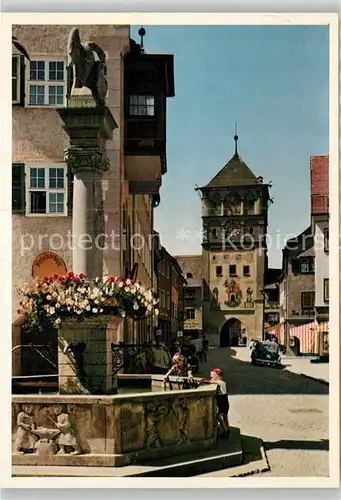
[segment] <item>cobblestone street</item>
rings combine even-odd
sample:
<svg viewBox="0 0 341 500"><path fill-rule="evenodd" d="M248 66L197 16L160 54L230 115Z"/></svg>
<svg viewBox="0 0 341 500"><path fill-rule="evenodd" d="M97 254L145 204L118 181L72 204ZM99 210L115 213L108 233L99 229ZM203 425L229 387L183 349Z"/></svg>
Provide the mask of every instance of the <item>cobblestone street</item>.
<svg viewBox="0 0 341 500"><path fill-rule="evenodd" d="M308 370L311 377L315 366L306 359L284 358L285 369L281 370L263 367L255 367L249 363L249 348L226 348L224 349L210 349L207 362L201 365L201 375L206 375L211 368L220 367L224 370L230 393L230 424L240 427L243 435L260 437L263 442L271 470L258 476L285 476L290 477L328 476L328 410L328 386L300 374ZM321 378L321 366L315 365L317 378ZM220 471L210 475L224 477L224 471ZM328 365L324 365L325 373L328 369Z"/></svg>

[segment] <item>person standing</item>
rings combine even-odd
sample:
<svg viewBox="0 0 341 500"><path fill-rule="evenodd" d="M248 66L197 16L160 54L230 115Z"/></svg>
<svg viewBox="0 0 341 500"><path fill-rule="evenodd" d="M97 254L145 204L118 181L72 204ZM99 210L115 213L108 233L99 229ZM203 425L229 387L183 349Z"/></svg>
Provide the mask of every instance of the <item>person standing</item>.
<svg viewBox="0 0 341 500"><path fill-rule="evenodd" d="M220 424L223 431L223 436L228 437L230 433L230 428L228 416L230 406L229 403L227 391L227 385L223 378L223 372L220 368L216 368L211 371L209 379L202 379L200 384L217 384L217 412L218 410L217 418Z"/></svg>
<svg viewBox="0 0 341 500"><path fill-rule="evenodd" d="M172 359L169 351L166 346L163 342L163 335L160 329L156 331L154 342L150 349L146 352L147 362L148 369L149 373L158 374L166 374L170 367L172 363Z"/></svg>

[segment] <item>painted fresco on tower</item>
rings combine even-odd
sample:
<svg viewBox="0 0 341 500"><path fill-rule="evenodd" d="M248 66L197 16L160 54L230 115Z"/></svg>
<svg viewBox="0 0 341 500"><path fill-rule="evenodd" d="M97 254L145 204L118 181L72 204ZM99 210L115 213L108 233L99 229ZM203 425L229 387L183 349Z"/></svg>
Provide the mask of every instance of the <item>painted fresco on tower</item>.
<svg viewBox="0 0 341 500"><path fill-rule="evenodd" d="M232 279L231 281L227 280L224 283L225 290L228 300L224 302L229 307L236 307L240 305L241 304L243 295L239 285L236 281Z"/></svg>

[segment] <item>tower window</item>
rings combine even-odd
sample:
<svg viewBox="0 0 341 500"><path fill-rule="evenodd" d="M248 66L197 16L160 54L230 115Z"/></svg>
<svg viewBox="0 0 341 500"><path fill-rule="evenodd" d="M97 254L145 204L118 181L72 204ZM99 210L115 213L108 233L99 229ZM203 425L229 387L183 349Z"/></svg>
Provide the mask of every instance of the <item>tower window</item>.
<svg viewBox="0 0 341 500"><path fill-rule="evenodd" d="M230 301L231 303L235 303L236 299L235 294L231 294L230 297Z"/></svg>
<svg viewBox="0 0 341 500"><path fill-rule="evenodd" d="M222 266L216 266L216 275L217 277L221 277L223 275L223 271Z"/></svg>
<svg viewBox="0 0 341 500"><path fill-rule="evenodd" d="M218 229L214 228L212 230L212 236L213 238L217 238L217 230Z"/></svg>
<svg viewBox="0 0 341 500"><path fill-rule="evenodd" d="M250 276L250 266L248 265L244 265L243 268L243 275L246 277Z"/></svg>
<svg viewBox="0 0 341 500"><path fill-rule="evenodd" d="M244 214L247 215L253 215L255 212L255 200L253 194L249 192L245 197L244 202Z"/></svg>
<svg viewBox="0 0 341 500"><path fill-rule="evenodd" d="M237 274L236 265L230 265L229 268L229 275L232 276L237 276Z"/></svg>
<svg viewBox="0 0 341 500"><path fill-rule="evenodd" d="M189 272L186 274L186 278L190 279L193 278L193 274Z"/></svg>

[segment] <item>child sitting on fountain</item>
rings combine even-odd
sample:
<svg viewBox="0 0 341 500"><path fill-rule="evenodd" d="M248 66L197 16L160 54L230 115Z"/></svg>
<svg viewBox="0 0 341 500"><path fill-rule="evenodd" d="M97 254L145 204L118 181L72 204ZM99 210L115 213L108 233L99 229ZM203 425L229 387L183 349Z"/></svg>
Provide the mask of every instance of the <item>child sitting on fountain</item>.
<svg viewBox="0 0 341 500"><path fill-rule="evenodd" d="M211 371L209 379L201 379L200 384L217 384L217 403L218 413L217 417L223 431L223 436L228 437L230 433L230 429L228 417L229 409L229 402L227 392L227 387L226 383L223 379L223 372L220 368L216 368Z"/></svg>
<svg viewBox="0 0 341 500"><path fill-rule="evenodd" d="M187 374L187 367L186 358L182 355L180 351L179 351L174 354L174 355L172 359L172 366L165 376L165 380L166 379L172 374L176 376L186 376Z"/></svg>

